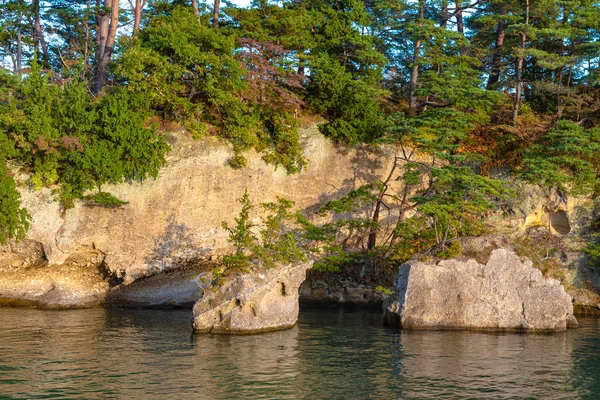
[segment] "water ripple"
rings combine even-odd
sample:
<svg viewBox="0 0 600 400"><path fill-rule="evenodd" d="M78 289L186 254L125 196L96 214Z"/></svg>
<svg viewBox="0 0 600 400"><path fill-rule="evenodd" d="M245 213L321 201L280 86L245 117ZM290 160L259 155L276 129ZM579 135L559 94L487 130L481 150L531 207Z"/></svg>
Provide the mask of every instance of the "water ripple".
<svg viewBox="0 0 600 400"><path fill-rule="evenodd" d="M277 399L365 398L382 399L462 398L487 399L540 398L547 399L600 398L600 320L582 319L580 329L551 335L534 335L457 332L418 332L402 331L381 327L381 314L357 310L302 310L299 325L290 330L251 336L191 335L190 316L188 311L114 310L78 310L58 312L17 309L0 309L0 398L33 399L65 398L224 399L228 398Z"/></svg>

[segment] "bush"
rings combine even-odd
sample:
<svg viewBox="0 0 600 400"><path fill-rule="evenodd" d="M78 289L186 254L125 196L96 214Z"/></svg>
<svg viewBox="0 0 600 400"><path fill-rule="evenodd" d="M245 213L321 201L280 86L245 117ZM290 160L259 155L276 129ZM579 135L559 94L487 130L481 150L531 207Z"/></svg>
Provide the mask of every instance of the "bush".
<svg viewBox="0 0 600 400"><path fill-rule="evenodd" d="M165 154L170 149L163 136L158 135L155 128L144 126L148 117L146 98L124 89L113 90L97 100L87 90L87 83L78 79L75 73L70 82L61 87L50 82L48 77L43 74L38 64L34 61L30 74L19 89L19 96L11 100L11 107L4 107L0 127L12 137L15 151L10 156L31 171L31 182L36 189L55 184L59 184L59 197L65 209L73 207L75 200L82 197L87 190L98 189L101 193L101 186L107 183L117 183L127 180L141 181L149 177L156 177L165 160Z"/></svg>
<svg viewBox="0 0 600 400"><path fill-rule="evenodd" d="M235 247L235 253L224 256L224 262L227 268L236 270L247 267L254 262L269 268L279 263L283 264L306 261L307 257L300 243L300 237L293 229L292 225L296 215L290 212L294 205L294 202L281 198L277 198L277 202L266 202L260 204L261 208L269 214L263 219L263 226L257 236L252 229L255 225L250 218L250 213L254 208L250 200L247 189L239 200L241 207L238 217L234 218L235 225L231 227L224 221L221 226L229 232L229 242Z"/></svg>
<svg viewBox="0 0 600 400"><path fill-rule="evenodd" d="M437 253L437 256L442 259L449 259L454 258L460 254L462 250L461 245L459 241L452 241L448 243L447 244L444 249L443 249Z"/></svg>
<svg viewBox="0 0 600 400"><path fill-rule="evenodd" d="M600 162L598 156L600 149L600 129L596 128L586 129L573 121L560 120L555 123L554 129L541 137L525 154L522 175L528 181L539 184L549 189L557 188L566 193L577 195L596 193L599 189Z"/></svg>
<svg viewBox="0 0 600 400"><path fill-rule="evenodd" d="M29 226L31 218L26 209L20 207L20 195L16 188L15 181L10 174L5 162L0 159L0 244L5 245L11 239L20 240L24 238ZM0 136L3 134L0 131Z"/></svg>
<svg viewBox="0 0 600 400"><path fill-rule="evenodd" d="M588 266L596 270L600 264L600 243L589 243L582 251L587 255L588 259Z"/></svg>
<svg viewBox="0 0 600 400"><path fill-rule="evenodd" d="M120 200L113 195L107 192L100 192L93 195L89 195L83 196L83 199L90 201L92 204L100 206L109 208L118 207L122 205L128 204L128 202Z"/></svg>

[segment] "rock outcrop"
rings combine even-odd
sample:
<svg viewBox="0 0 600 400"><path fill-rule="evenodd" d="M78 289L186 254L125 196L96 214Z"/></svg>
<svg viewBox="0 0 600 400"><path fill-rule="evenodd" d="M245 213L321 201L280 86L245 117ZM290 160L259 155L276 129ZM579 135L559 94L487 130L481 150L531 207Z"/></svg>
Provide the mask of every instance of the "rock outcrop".
<svg viewBox="0 0 600 400"><path fill-rule="evenodd" d="M387 324L409 329L458 329L504 331L562 331L577 325L573 312L571 298L557 280L545 278L539 270L534 268L530 262L521 262L515 253L506 249L495 249L486 264L480 264L474 260L463 261L447 260L435 264L411 260L400 267L395 289L396 293L384 306L384 319Z"/></svg>
<svg viewBox="0 0 600 400"><path fill-rule="evenodd" d="M552 190L548 192L538 185L531 184L517 180L511 182L510 187L517 192L518 196L502 200L502 207L495 214L487 218L487 222L493 225L502 234L511 235L515 233L522 233L530 228L542 227L546 229L552 234L563 237L580 233L590 222L590 215L593 208L593 202L590 197L579 197L567 196L559 190Z"/></svg>
<svg viewBox="0 0 600 400"><path fill-rule="evenodd" d="M388 169L391 158L363 150L338 147L319 133L315 123L299 130L309 164L298 174L291 175L264 162L260 153L247 152L247 166L239 171L227 165L233 153L227 144L213 136L195 140L185 131L166 133L173 150L168 155L166 164L155 180L102 186L104 190L129 203L117 208L99 207L79 200L73 209L62 210L51 187L34 192L27 184L28 175L16 172L23 203L33 217L26 241L0 247L0 296L6 304L18 304L22 301L43 307L71 307L96 306L106 300L108 304L130 306L176 306L192 302L199 294L194 282L183 276L176 281L161 278L161 273L182 269L191 264L217 259L230 250L227 231L221 227L221 221L231 221L240 211L238 200L247 188L253 201L274 201L277 196L295 201L296 207L311 215L327 202L381 176ZM73 268L68 260L87 257L88 249L96 249L102 256L102 272L95 266ZM126 288L138 280L156 276L131 287Z"/></svg>
<svg viewBox="0 0 600 400"><path fill-rule="evenodd" d="M334 288L328 287L321 282L311 281L307 280L300 286L300 299L301 303L320 305L318 304L334 304L374 308L380 308L387 296L371 286L350 281L340 281L338 285Z"/></svg>
<svg viewBox="0 0 600 400"><path fill-rule="evenodd" d="M246 273L239 273L228 279L220 286L205 289L202 298L195 304L193 309L194 317L193 325L196 332L207 333L247 334L286 329L296 325L299 311L299 288L306 276L306 271L313 266L311 261L297 265L290 265Z"/></svg>
<svg viewBox="0 0 600 400"><path fill-rule="evenodd" d="M201 282L211 280L210 263L164 271L152 276L142 278L128 285L123 284L112 288L107 294L103 304L108 307L131 308L192 308L202 295Z"/></svg>
<svg viewBox="0 0 600 400"><path fill-rule="evenodd" d="M308 164L300 173L291 175L284 170L265 163L261 155L250 151L246 155L248 162L245 168L237 170L227 165L234 153L226 143L212 136L195 141L188 132L182 131L167 134L173 150L168 154L166 164L155 180L102 186L104 190L129 203L116 208L99 207L79 200L73 209L63 211L51 187L34 192L25 184L20 186L22 204L33 216L27 239L42 248L50 265L59 265L83 248L93 247L103 252L106 268L124 278L125 284L200 259L219 256L229 251L228 234L221 226L221 221L232 221L241 208L237 201L247 188L253 201L275 201L277 196L295 201L297 209L305 209L310 214L328 201L382 176L388 169L392 158L364 150L338 147L319 133L315 123L299 130ZM4 263L1 253L6 252L6 264L11 262L11 247L0 247L0 264ZM29 176L17 174L17 178L25 183Z"/></svg>
<svg viewBox="0 0 600 400"><path fill-rule="evenodd" d="M20 257L14 257L12 262L0 268L0 305L33 307L47 309L85 308L98 306L102 303L110 285L110 280L104 267L104 255L97 250L91 248L78 250L77 254L67 258L62 265L48 265L43 259L43 253L37 245L30 243L21 243L18 247L23 252L12 254Z"/></svg>
<svg viewBox="0 0 600 400"><path fill-rule="evenodd" d="M574 311L575 315L594 316L600 316L600 295L587 289L582 289L581 288L572 290L570 294L572 294Z"/></svg>

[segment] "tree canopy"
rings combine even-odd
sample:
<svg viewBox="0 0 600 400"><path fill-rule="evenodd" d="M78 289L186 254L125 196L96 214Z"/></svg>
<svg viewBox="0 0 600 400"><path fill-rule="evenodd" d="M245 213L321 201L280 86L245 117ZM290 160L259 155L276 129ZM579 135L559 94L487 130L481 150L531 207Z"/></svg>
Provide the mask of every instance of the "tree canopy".
<svg viewBox="0 0 600 400"><path fill-rule="evenodd" d="M413 207L443 225L433 227L446 231L454 221L480 214L487 206L485 196L497 194L499 188L484 175L495 168L506 168L532 182L576 193L595 193L598 189L598 124L600 120L600 2L593 0L474 0L470 2L439 0L286 0L281 2L254 0L248 8L194 0L138 0L127 3L116 0L3 0L0 5L0 167L2 238L20 237L27 224L8 165L18 165L30 172L33 186L58 185L62 205L70 207L90 189L100 192L103 184L156 176L169 149L165 140L148 121L151 115L177 122L196 135L218 135L232 144L231 166L240 168L245 165L244 151L254 149L263 154L265 161L294 174L306 166L297 129L304 114L321 116L320 131L333 140L348 145L391 142L437 160L427 166L416 166L413 159L406 159L399 179L430 179L429 190L414 198ZM374 185L375 199L381 189Z"/></svg>

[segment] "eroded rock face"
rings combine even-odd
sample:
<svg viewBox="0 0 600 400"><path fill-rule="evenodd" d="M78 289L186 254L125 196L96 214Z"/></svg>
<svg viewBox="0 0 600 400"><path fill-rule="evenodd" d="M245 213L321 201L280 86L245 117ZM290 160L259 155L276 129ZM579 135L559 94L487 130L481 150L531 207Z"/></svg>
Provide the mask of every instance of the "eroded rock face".
<svg viewBox="0 0 600 400"><path fill-rule="evenodd" d="M0 246L0 273L32 267L41 266L47 263L45 252L42 243L32 240L23 240L17 243L12 242L5 246Z"/></svg>
<svg viewBox="0 0 600 400"><path fill-rule="evenodd" d="M248 165L239 171L227 165L234 152L220 139L208 137L195 141L187 131L167 133L172 150L168 155L166 164L156 179L103 186L104 190L129 203L117 208L105 208L78 201L73 209L62 210L51 187L32 192L27 185L20 185L22 204L33 215L26 241L0 247L0 296L6 304L37 301L44 296L53 298L51 302L34 303L43 306L95 306L106 300L110 305L139 306L177 306L197 300L199 294L194 281L183 275L176 281L162 278L164 273L183 268L190 264L216 259L230 251L228 232L221 227L221 221L232 221L241 209L238 200L247 188L254 202L273 201L279 196L296 202L296 207L312 216L325 203L383 175L388 169L392 158L362 150L338 147L321 135L315 124L300 130L308 165L301 173L292 175L265 163L261 154L247 152ZM69 261L86 253L87 249L96 249L102 256L102 271L97 271L96 266L71 268ZM17 179L26 182L29 176L16 172ZM129 288L132 283L152 277Z"/></svg>
<svg viewBox="0 0 600 400"><path fill-rule="evenodd" d="M377 291L375 288L362 284L357 284L356 282L340 281L340 287L330 288L308 280L300 286L300 300L302 303L319 305L324 304L335 304L364 307L377 308L381 307L387 295Z"/></svg>
<svg viewBox="0 0 600 400"><path fill-rule="evenodd" d="M600 295L596 293L589 290L579 288L581 289L575 289L570 292L572 296L573 300L574 311L576 315L596 316L600 316Z"/></svg>
<svg viewBox="0 0 600 400"><path fill-rule="evenodd" d="M514 252L506 249L497 249L492 252L489 261L484 265L474 260L465 261L447 260L432 264L412 260L400 267L395 289L396 293L384 306L384 319L387 324L409 329L459 329L505 331L562 331L577 325L573 312L571 298L557 280L546 278L528 262L521 262Z"/></svg>
<svg viewBox="0 0 600 400"><path fill-rule="evenodd" d="M202 295L201 283L209 281L213 275L210 271L211 263L201 265L165 271L149 277L142 278L129 285L119 285L111 289L105 297L104 305L110 307L137 308L141 307L148 308L192 308Z"/></svg>
<svg viewBox="0 0 600 400"><path fill-rule="evenodd" d="M104 253L107 268L123 277L126 284L198 259L218 256L229 252L228 233L221 226L221 221L231 221L239 213L240 207L238 200L247 188L254 202L273 201L279 196L296 202L296 208L315 212L321 205L381 176L388 170L392 157L369 153L360 149L339 148L319 133L316 124L300 130L308 165L300 174L289 175L283 168L277 168L264 162L261 154L247 152L247 166L237 171L227 164L233 153L228 145L215 138L193 139L189 133L184 131L167 134L172 149L156 180L149 179L142 183L136 182L102 186L104 190L129 203L117 208L109 208L93 206L83 201L76 202L75 207L63 212L50 187L35 192L21 185L22 203L33 217L27 239L41 244L49 264L61 264L82 247L95 247ZM19 178L25 182L29 177L24 175Z"/></svg>
<svg viewBox="0 0 600 400"><path fill-rule="evenodd" d="M105 275L103 264L104 256L100 251L90 248L82 248L60 265L48 265L35 257L41 254L39 246L29 243L23 248L22 258L0 270L0 305L37 307L47 309L85 308L99 306L102 302L109 288L109 281Z"/></svg>
<svg viewBox="0 0 600 400"><path fill-rule="evenodd" d="M306 276L306 271L313 266L311 261L297 265L290 265L248 273L240 273L225 281L222 285L215 288L207 288L202 297L193 307L194 319L193 325L196 332L205 333L249 334L290 328L296 324L299 311L299 288Z"/></svg>

